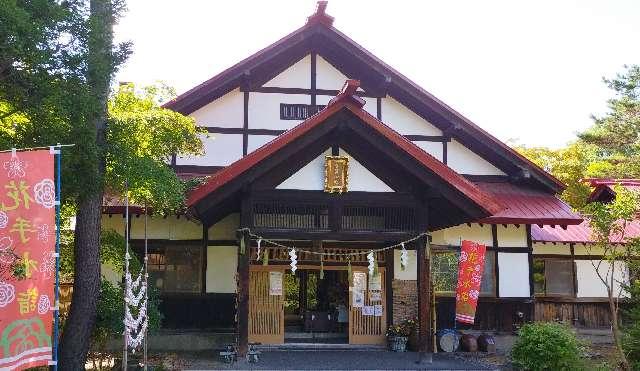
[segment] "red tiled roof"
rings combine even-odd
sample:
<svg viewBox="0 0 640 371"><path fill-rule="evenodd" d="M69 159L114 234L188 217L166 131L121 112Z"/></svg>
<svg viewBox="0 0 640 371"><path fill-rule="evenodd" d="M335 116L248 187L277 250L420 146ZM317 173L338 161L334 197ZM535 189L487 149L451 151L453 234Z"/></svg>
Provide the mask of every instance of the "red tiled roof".
<svg viewBox="0 0 640 371"><path fill-rule="evenodd" d="M506 208L482 221L486 223L501 224L540 224L563 225L572 225L579 224L583 219L572 211L570 207L554 195L546 192L520 185L517 185L505 182L476 182L476 185L483 191L492 195L499 200Z"/></svg>
<svg viewBox="0 0 640 371"><path fill-rule="evenodd" d="M581 243L590 243L594 242L591 235L591 229L588 220L584 220L580 225L569 225L566 229L560 228L555 228L546 225L542 227L535 225L532 226L532 240L539 242ZM640 237L640 220L635 220L625 226L625 239ZM620 243L625 242L618 236L613 236L609 239L611 243Z"/></svg>
<svg viewBox="0 0 640 371"><path fill-rule="evenodd" d="M475 203L490 215L500 212L504 208L494 197L483 192L472 183L395 131L362 109L365 101L354 95L359 85L358 80L347 80L341 92L328 103L327 107L298 125L284 133L265 145L215 174L204 184L193 191L188 198L187 204L190 208L195 205L209 194L229 182L296 139L301 137L315 127L321 124L328 118L342 109L347 109L360 118L364 124L372 128L409 154L419 162L450 185Z"/></svg>

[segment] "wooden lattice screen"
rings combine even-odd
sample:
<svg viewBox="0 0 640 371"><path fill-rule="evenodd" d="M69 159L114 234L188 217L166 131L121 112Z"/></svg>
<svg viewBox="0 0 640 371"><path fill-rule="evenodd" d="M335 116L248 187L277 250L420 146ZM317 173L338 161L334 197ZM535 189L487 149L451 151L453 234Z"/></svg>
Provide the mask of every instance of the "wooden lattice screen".
<svg viewBox="0 0 640 371"><path fill-rule="evenodd" d="M265 344L280 344L284 342L284 295L269 295L269 271L276 271L280 268L271 267L252 266L250 271L249 288L249 341Z"/></svg>

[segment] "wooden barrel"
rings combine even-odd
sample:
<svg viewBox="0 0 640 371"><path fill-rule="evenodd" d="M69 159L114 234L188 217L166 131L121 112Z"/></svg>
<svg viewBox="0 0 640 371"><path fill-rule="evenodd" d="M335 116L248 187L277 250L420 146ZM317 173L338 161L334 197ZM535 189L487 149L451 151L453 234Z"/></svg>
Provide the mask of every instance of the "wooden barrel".
<svg viewBox="0 0 640 371"><path fill-rule="evenodd" d="M477 352L478 350L478 346L477 342L476 337L470 334L464 334L460 339L460 346L462 351L469 352Z"/></svg>
<svg viewBox="0 0 640 371"><path fill-rule="evenodd" d="M455 330L451 329L444 329L437 332L436 335L438 349L444 352L454 352L458 349L459 343L459 335Z"/></svg>

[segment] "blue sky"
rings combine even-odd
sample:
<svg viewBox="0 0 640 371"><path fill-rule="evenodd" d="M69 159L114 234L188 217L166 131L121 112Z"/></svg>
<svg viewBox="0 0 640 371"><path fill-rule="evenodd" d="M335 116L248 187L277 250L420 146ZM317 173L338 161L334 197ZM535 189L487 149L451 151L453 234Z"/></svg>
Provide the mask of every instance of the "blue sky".
<svg viewBox="0 0 640 371"><path fill-rule="evenodd" d="M559 147L574 139L576 133L591 125L590 115L604 112L611 93L602 82L602 76L613 76L627 64L640 64L640 0L491 1L487 0L407 1L380 1L330 0L327 12L336 18L334 26L439 98L500 139L528 145ZM117 75L116 80L147 84L161 79L182 93L301 26L315 8L315 0L278 1L128 0L129 11L116 28L116 39L134 41L134 53Z"/></svg>

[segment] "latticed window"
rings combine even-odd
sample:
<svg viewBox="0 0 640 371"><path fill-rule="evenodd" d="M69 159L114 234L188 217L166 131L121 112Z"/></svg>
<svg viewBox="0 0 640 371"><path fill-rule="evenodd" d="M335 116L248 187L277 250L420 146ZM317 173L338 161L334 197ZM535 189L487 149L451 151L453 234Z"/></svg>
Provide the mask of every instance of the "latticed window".
<svg viewBox="0 0 640 371"><path fill-rule="evenodd" d="M322 110L326 106L324 105L296 104L290 104L280 103L280 120L304 120Z"/></svg>
<svg viewBox="0 0 640 371"><path fill-rule="evenodd" d="M533 268L534 288L534 292L541 295L574 296L573 261L569 260L549 259L534 259Z"/></svg>
<svg viewBox="0 0 640 371"><path fill-rule="evenodd" d="M459 251L439 251L433 253L431 258L432 262L431 269L435 293L455 293L457 284L458 262ZM490 296L495 295L495 278L494 274L495 260L495 255L494 251L486 251L485 258L484 270L482 278L480 291L482 295Z"/></svg>
<svg viewBox="0 0 640 371"><path fill-rule="evenodd" d="M149 248L148 261L149 284L156 287L163 293L197 293L201 292L202 278L202 268L203 260L201 246L171 246L153 247Z"/></svg>

